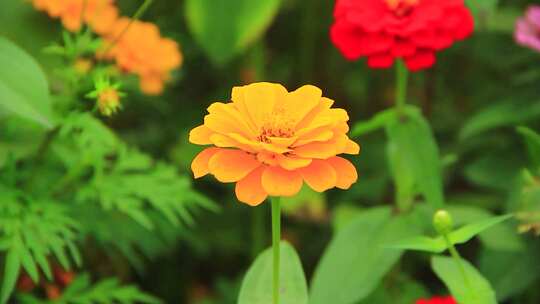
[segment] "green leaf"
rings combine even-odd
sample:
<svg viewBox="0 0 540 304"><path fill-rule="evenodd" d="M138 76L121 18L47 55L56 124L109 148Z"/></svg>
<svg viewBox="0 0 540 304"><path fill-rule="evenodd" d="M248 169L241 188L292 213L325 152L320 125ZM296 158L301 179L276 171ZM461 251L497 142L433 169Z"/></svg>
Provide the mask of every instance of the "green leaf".
<svg viewBox="0 0 540 304"><path fill-rule="evenodd" d="M16 115L36 122L48 128L52 128L54 124L47 80L43 72L36 61L23 50L5 38L0 37L0 70L0 107Z"/></svg>
<svg viewBox="0 0 540 304"><path fill-rule="evenodd" d="M7 303L11 294L15 288L15 284L17 284L17 279L19 278L19 274L21 266L21 262L19 256L15 250L10 250L7 254L6 259L6 263L4 271L4 277L2 278L3 282L2 285L2 289L0 292L0 303Z"/></svg>
<svg viewBox="0 0 540 304"><path fill-rule="evenodd" d="M423 251L436 253L440 253L447 249L446 243L442 237L433 238L425 236L415 236L415 237L404 239L397 242L388 246L390 248L409 250Z"/></svg>
<svg viewBox="0 0 540 304"><path fill-rule="evenodd" d="M485 153L480 155L474 159L465 167L464 174L466 178L469 182L483 187L507 192L510 191L513 185L510 181L515 180L522 168L527 165L526 160L518 154L517 155L516 150L507 150L503 151L497 151L497 153Z"/></svg>
<svg viewBox="0 0 540 304"><path fill-rule="evenodd" d="M451 244L464 244L475 236L491 227L504 221L512 217L514 215L503 215L482 220L462 227L448 234ZM387 247L398 249L402 249L424 251L436 253L441 253L447 249L447 245L443 237L432 238L424 236L418 236L400 240Z"/></svg>
<svg viewBox="0 0 540 304"><path fill-rule="evenodd" d="M441 167L442 165L439 156L439 151L430 127L428 123L417 109L413 107L408 107L406 112L400 117L388 124L386 129L390 144L394 150L401 155L402 159L399 163L405 162L414 175L415 183L420 191L428 202L436 208L441 208L444 203ZM398 181L404 180L409 182L408 178L406 179L398 179Z"/></svg>
<svg viewBox="0 0 540 304"><path fill-rule="evenodd" d="M459 266L458 265L455 260L449 257L437 256L433 256L431 262L432 268L437 275L445 284L459 304L497 304L495 293L487 280L467 261L462 259L460 260L467 279L464 278Z"/></svg>
<svg viewBox="0 0 540 304"><path fill-rule="evenodd" d="M528 151L529 158L531 159L532 164L534 169L540 169L540 135L533 130L522 126L517 127L517 132L522 135L525 141Z"/></svg>
<svg viewBox="0 0 540 304"><path fill-rule="evenodd" d="M462 227L450 233L450 240L455 244L459 244L464 243L471 239L478 234L489 228L502 222L512 217L513 217L513 214L504 215L490 218L473 223Z"/></svg>
<svg viewBox="0 0 540 304"><path fill-rule="evenodd" d="M540 117L540 103L536 101L534 102L516 102L511 100L507 100L490 106L472 116L464 125L459 135L460 139L466 139L483 133L496 128L520 124L534 119Z"/></svg>
<svg viewBox="0 0 540 304"><path fill-rule="evenodd" d="M224 65L236 55L240 53L261 36L265 30L269 25L278 11L281 0L252 1L253 0L187 0L185 9L188 27L197 41L203 48L210 57L213 62L219 65Z"/></svg>
<svg viewBox="0 0 540 304"><path fill-rule="evenodd" d="M60 297L54 301L54 303L73 304L107 304L111 303L126 304L138 303L145 304L160 304L164 302L153 296L143 292L133 285L121 285L117 279L113 278L105 279L93 285L91 284L90 277L86 274L80 274L62 293ZM38 299L29 294L23 296L23 303L36 303L47 304L51 302ZM21 296L17 299L21 300Z"/></svg>
<svg viewBox="0 0 540 304"><path fill-rule="evenodd" d="M352 137L356 137L370 133L382 128L387 125L390 121L395 119L395 109L390 109L378 113L372 118L370 120L363 122L358 122L353 125L350 135Z"/></svg>
<svg viewBox="0 0 540 304"><path fill-rule="evenodd" d="M516 232L515 226L509 222L504 222L493 226L478 234L480 240L485 246L495 250L514 251L519 251L525 249L525 243L521 237ZM458 226L475 223L484 220L486 220L493 217L493 214L484 209L468 205L449 205L446 210L453 216L455 225Z"/></svg>
<svg viewBox="0 0 540 304"><path fill-rule="evenodd" d="M413 203L416 192L416 178L414 169L406 154L402 152L396 141L388 140L386 148L386 153L391 173L393 177L395 185L395 198L397 205L406 209Z"/></svg>
<svg viewBox="0 0 540 304"><path fill-rule="evenodd" d="M285 242L280 242L281 259L280 270L280 304L308 304L308 296L307 285L300 259L292 246ZM243 281L239 295L238 304L265 304L272 303L272 285L273 263L272 248L270 248L260 254L248 271Z"/></svg>
<svg viewBox="0 0 540 304"><path fill-rule="evenodd" d="M538 256L539 248L538 243L533 243L530 247L520 252L508 252L489 250L482 250L480 254L479 263L479 269L491 283L496 292L499 302L503 302L514 296L521 294L535 283L540 276L540 265L538 262Z"/></svg>
<svg viewBox="0 0 540 304"><path fill-rule="evenodd" d="M360 301L368 296L379 284L384 276L398 260L403 252L385 249L384 245L418 233L418 229L412 215L405 215L393 216L390 208L381 207L371 209L358 215L337 232L325 252L315 272L310 293L310 304L348 304Z"/></svg>

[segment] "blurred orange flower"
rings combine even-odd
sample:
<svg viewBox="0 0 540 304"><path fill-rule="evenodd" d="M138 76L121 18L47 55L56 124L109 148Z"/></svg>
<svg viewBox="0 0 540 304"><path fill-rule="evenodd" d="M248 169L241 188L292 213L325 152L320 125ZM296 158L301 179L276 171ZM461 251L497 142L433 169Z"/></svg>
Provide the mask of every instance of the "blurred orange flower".
<svg viewBox="0 0 540 304"><path fill-rule="evenodd" d="M36 9L47 12L51 18L60 18L64 27L72 32L77 31L81 28L83 21L89 25L97 34L104 34L111 30L118 17L118 10L114 4L114 0L32 0L33 4Z"/></svg>
<svg viewBox="0 0 540 304"><path fill-rule="evenodd" d="M164 38L160 35L159 29L155 24L126 18L120 18L115 24L111 32L104 36L107 44L114 43L113 47L104 54L105 58L114 59L116 63L123 71L139 75L141 89L144 93L153 95L163 92L164 84L170 77L170 71L180 66L182 62L182 55L176 42L170 39ZM118 41L114 40L120 37Z"/></svg>
<svg viewBox="0 0 540 304"><path fill-rule="evenodd" d="M333 188L348 189L357 179L356 169L349 161L336 155L341 154L358 154L361 148L346 135L349 129L347 122L349 118L345 110L331 107L335 101L322 96L322 91L316 87L308 85L289 93L282 85L270 83L257 83L232 89L232 102L228 103L214 102L208 109L209 114L204 117L204 124L191 130L189 137L190 142L199 145L211 145L196 156L191 166L195 179L210 173L223 183L236 182L235 192L239 201L255 206L261 203L269 196L292 196L299 192L304 182L314 190L320 192Z"/></svg>

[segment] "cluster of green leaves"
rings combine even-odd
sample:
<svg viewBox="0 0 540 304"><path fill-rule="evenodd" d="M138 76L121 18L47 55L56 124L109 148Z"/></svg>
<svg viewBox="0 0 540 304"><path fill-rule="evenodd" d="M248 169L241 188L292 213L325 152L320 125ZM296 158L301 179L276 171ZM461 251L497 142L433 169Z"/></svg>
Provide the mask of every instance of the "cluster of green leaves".
<svg viewBox="0 0 540 304"><path fill-rule="evenodd" d="M34 282L38 282L42 272L48 280L52 280L52 273L48 258L54 256L67 270L71 265L68 255L79 265L81 265L81 257L76 245L78 225L68 214L66 207L58 203L39 199L35 200L14 189L0 185L0 250L6 253L5 265L0 296L0 302L5 303L14 288L22 268L26 271Z"/></svg>
<svg viewBox="0 0 540 304"><path fill-rule="evenodd" d="M175 167L163 161L156 161L149 155L127 145L108 127L90 113L71 111L64 117L57 116L49 95L49 86L45 76L35 61L21 49L5 38L0 38L0 63L7 68L0 71L0 111L7 114L0 120L0 124L15 121L20 124L38 124L31 132L42 140L20 143L28 146L30 153L8 150L0 166L0 255L3 265L1 278L0 303L6 303L11 297L20 276L26 273L35 284L45 280L54 281L51 265L58 263L65 269L83 266L82 253L89 240L100 245L102 250L110 254L122 254L139 270L143 269L144 258L152 258L174 244L183 228L195 224L194 213L202 209L216 210L214 203L191 188L190 178L179 173ZM131 286L123 286L115 279L105 280L92 285L88 275L82 275L70 284L55 303L160 303L156 299ZM56 47L51 50L64 50L77 53L79 42L87 46L88 39L75 39L66 34L64 38L67 47ZM19 296L22 303L46 303L28 294ZM81 37L86 37L88 33L80 33Z"/></svg>
<svg viewBox="0 0 540 304"><path fill-rule="evenodd" d="M90 276L86 274L82 274L65 289L60 298L50 301L46 301L29 294L22 294L17 298L20 303L25 304L44 304L48 303L69 304L84 304L107 303L115 303L122 304L139 303L156 304L163 303L158 299L144 293L134 286L122 286L117 279L106 279L94 284L91 283Z"/></svg>

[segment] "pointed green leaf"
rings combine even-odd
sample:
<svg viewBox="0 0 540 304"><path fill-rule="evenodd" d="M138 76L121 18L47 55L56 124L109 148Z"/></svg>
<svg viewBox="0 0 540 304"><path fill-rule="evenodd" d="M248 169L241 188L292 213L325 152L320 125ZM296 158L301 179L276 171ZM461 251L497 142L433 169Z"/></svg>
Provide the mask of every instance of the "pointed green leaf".
<svg viewBox="0 0 540 304"><path fill-rule="evenodd" d="M529 157L531 160L534 169L540 169L540 135L533 130L525 127L518 127L517 130L524 138L528 151Z"/></svg>
<svg viewBox="0 0 540 304"><path fill-rule="evenodd" d="M516 233L514 225L510 222L505 221L504 223L500 223L478 234L479 239L485 246L495 250L514 251L522 251L525 247L525 243L522 237ZM455 225L459 227L464 225L477 223L482 220L486 220L495 216L487 210L467 204L468 205L453 205L448 206L447 211L453 216Z"/></svg>
<svg viewBox="0 0 540 304"><path fill-rule="evenodd" d="M463 244L482 232L512 217L514 215L503 215L482 220L469 224L449 233L449 238L452 244ZM387 246L389 248L424 251L435 253L441 253L447 249L447 245L443 237L432 238L424 236L414 236L416 237L402 239Z"/></svg>
<svg viewBox="0 0 540 304"><path fill-rule="evenodd" d="M463 304L497 304L495 293L490 284L468 261L461 259L460 263L463 267L466 278L465 278L457 261L449 257L438 256L434 256L431 261L432 269L445 284L458 303Z"/></svg>
<svg viewBox="0 0 540 304"><path fill-rule="evenodd" d="M427 202L437 208L441 208L444 203L441 166L442 166L437 145L428 122L422 116L418 109L412 107L408 107L401 117L398 117L387 125L386 131L390 142L395 150L401 155L402 159L412 171L414 175L415 183Z"/></svg>
<svg viewBox="0 0 540 304"><path fill-rule="evenodd" d="M464 243L468 241L478 234L489 228L506 220L512 217L514 215L508 214L509 215L504 215L490 218L473 223L462 227L450 233L450 240L455 244L460 244Z"/></svg>
<svg viewBox="0 0 540 304"><path fill-rule="evenodd" d="M248 46L260 37L269 25L278 11L281 0L252 1L253 0L188 0L185 4L185 8L187 23L191 32L197 41L203 48L210 57L213 62L219 65L223 65L247 48Z"/></svg>
<svg viewBox="0 0 540 304"><path fill-rule="evenodd" d="M390 109L378 113L372 118L367 121L363 121L355 123L351 130L350 137L356 137L370 133L382 128L386 126L391 120L395 119L395 109Z"/></svg>
<svg viewBox="0 0 540 304"><path fill-rule="evenodd" d="M401 256L402 252L398 250L388 250L384 245L418 233L418 229L414 220L410 215L393 216L390 208L382 207L368 210L359 214L348 222L343 228L339 229L326 250L315 272L310 293L310 304L346 304L355 303L367 297L379 284L384 276L398 260Z"/></svg>
<svg viewBox="0 0 540 304"><path fill-rule="evenodd" d="M9 300L10 296L14 289L16 285L17 280L19 276L21 263L17 251L12 249L13 250L8 251L5 262L5 268L4 272L3 281L1 285L0 298L0 303L4 304Z"/></svg>
<svg viewBox="0 0 540 304"><path fill-rule="evenodd" d="M49 94L48 84L45 75L35 60L23 50L5 38L0 37L0 79L0 108L4 109L14 114L36 122L48 128L52 128L53 124L52 109Z"/></svg>
<svg viewBox="0 0 540 304"><path fill-rule="evenodd" d="M38 283L39 279L39 273L35 261L27 247L23 244L22 243L19 238L19 244L17 244L16 251L19 257L20 257L21 263L24 268L34 283Z"/></svg>
<svg viewBox="0 0 540 304"><path fill-rule="evenodd" d="M281 242L280 247L281 256L280 273L280 304L308 304L308 297L307 284L299 257L293 247L286 242ZM248 271L243 281L239 295L238 304L265 304L272 303L272 284L273 262L272 249L270 248L261 253L257 258Z"/></svg>
<svg viewBox="0 0 540 304"><path fill-rule="evenodd" d="M526 122L540 117L540 103L536 101L530 102L516 102L512 100L507 100L491 105L473 116L466 122L460 132L459 137L462 139L466 139L470 137L475 136L493 129L506 126L512 126Z"/></svg>
<svg viewBox="0 0 540 304"><path fill-rule="evenodd" d="M390 248L409 250L423 251L436 253L440 253L447 249L447 247L443 239L439 237L437 238L432 238L424 236L418 236L401 240L400 240L393 244L388 246Z"/></svg>

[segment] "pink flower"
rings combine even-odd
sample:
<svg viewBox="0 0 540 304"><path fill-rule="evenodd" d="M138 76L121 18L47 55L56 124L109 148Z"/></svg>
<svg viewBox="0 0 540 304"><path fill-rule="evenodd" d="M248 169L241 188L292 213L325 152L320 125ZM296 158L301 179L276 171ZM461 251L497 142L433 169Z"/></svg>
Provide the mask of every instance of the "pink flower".
<svg viewBox="0 0 540 304"><path fill-rule="evenodd" d="M516 42L521 45L528 47L540 52L540 6L536 5L531 5L527 10L524 17L518 19L516 24L515 37Z"/></svg>

